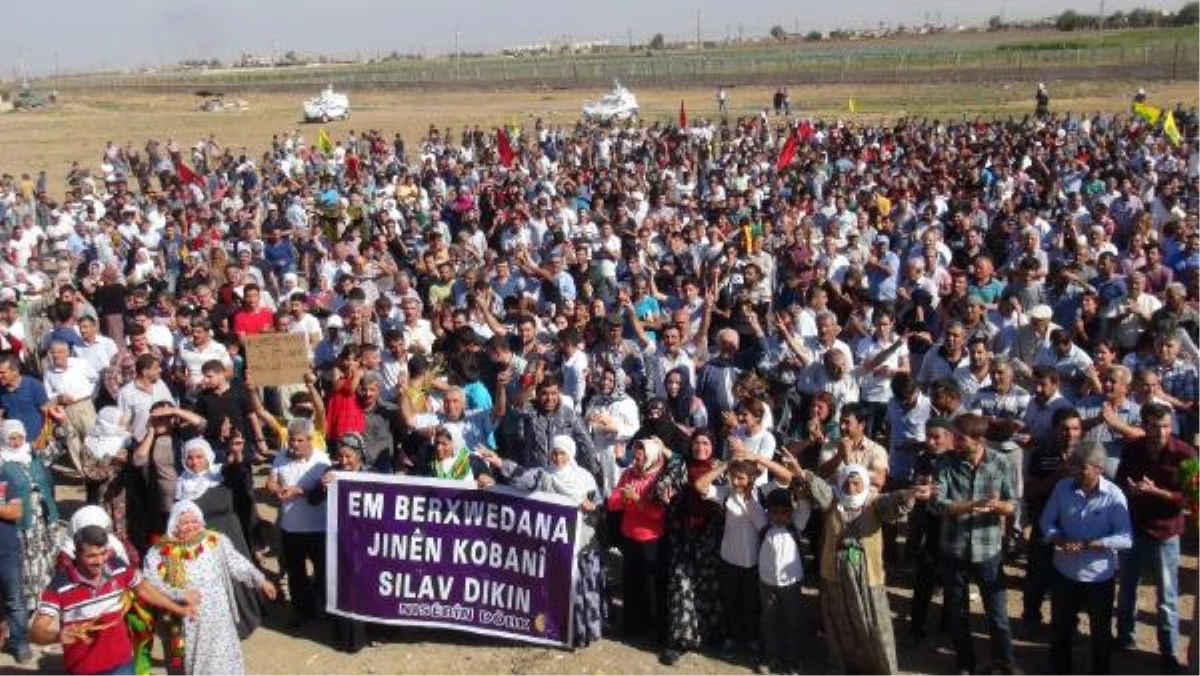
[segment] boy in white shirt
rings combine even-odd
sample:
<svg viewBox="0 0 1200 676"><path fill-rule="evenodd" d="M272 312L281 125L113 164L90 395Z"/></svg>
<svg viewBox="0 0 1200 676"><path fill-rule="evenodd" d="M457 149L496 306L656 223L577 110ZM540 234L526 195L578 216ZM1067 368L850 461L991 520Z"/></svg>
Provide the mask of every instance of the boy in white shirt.
<svg viewBox="0 0 1200 676"><path fill-rule="evenodd" d="M794 509L791 495L786 489L776 488L767 495L765 502L768 524L763 530L758 556L758 569L761 610L761 630L763 649L757 673L801 673L800 665L799 642L794 638L800 635L803 568L799 534L807 524L811 511L808 501L803 499Z"/></svg>

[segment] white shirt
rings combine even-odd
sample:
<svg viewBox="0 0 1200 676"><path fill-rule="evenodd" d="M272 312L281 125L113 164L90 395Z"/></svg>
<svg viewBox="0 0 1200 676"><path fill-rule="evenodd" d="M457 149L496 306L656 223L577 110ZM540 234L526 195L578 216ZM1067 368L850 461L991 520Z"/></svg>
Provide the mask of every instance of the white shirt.
<svg viewBox="0 0 1200 676"><path fill-rule="evenodd" d="M403 328L406 346L410 347L417 346L426 354L431 352L432 346L436 339L434 335L429 321L425 319L419 319L414 327L404 323Z"/></svg>
<svg viewBox="0 0 1200 676"><path fill-rule="evenodd" d="M74 357L68 357L66 368L58 369L51 365L44 374L44 381L47 397L52 399L60 395L65 395L71 403L81 400L90 399L94 396L99 379L98 373L87 361Z"/></svg>
<svg viewBox="0 0 1200 676"><path fill-rule="evenodd" d="M202 380L202 365L211 360L219 360L228 368L232 368L232 361L225 346L210 338L209 343L202 348L197 348L191 339L185 340L179 348L179 360L187 368L187 381L189 389L198 387Z"/></svg>
<svg viewBox="0 0 1200 676"><path fill-rule="evenodd" d="M97 334L94 342L89 344L85 343L76 345L73 349L74 356L86 362L98 373L109 367L113 358L119 351L116 345L115 341L101 334Z"/></svg>
<svg viewBox="0 0 1200 676"><path fill-rule="evenodd" d="M171 352L176 348L174 336L169 328L160 324L151 324L147 329L146 333L148 341L152 344L159 347L166 352Z"/></svg>
<svg viewBox="0 0 1200 676"><path fill-rule="evenodd" d="M745 568L756 567L759 559L759 533L767 523L766 513L755 497L753 490L748 501L737 495L732 495L731 488L727 485L717 486L711 484L705 498L724 505L725 513L724 530L719 554L723 560L733 565Z"/></svg>
<svg viewBox="0 0 1200 676"><path fill-rule="evenodd" d="M330 460L325 453L313 449L308 458L302 461L291 456L287 449L283 449L276 455L270 474L285 488L297 486L307 493L319 484L325 471L330 465ZM279 511L278 527L286 533L317 533L326 531L325 504L312 505L303 495L283 502Z"/></svg>
<svg viewBox="0 0 1200 676"><path fill-rule="evenodd" d="M863 374L860 387L861 395L864 401L879 403L885 403L893 397L890 386L891 377L876 377L872 372ZM859 341L856 362L862 364L873 358L892 344L880 344L875 335ZM893 336L893 341L901 339L901 345L886 358L879 366L896 370L900 365L901 359L908 356L907 344L900 337Z"/></svg>
<svg viewBox="0 0 1200 676"><path fill-rule="evenodd" d="M742 441L746 453L758 456L768 460L773 459L776 448L776 441L774 436L766 425L764 420L763 428L756 434L748 436L745 429L739 426L734 432L735 436ZM755 482L755 486L763 486L769 478L769 472L764 468L760 472Z"/></svg>
<svg viewBox="0 0 1200 676"><path fill-rule="evenodd" d="M321 341L322 332L319 320L305 311L299 319L294 318L288 333L301 334L305 336L309 359L311 360L313 355L313 351L317 343Z"/></svg>
<svg viewBox="0 0 1200 676"><path fill-rule="evenodd" d="M796 537L788 528L771 525L763 536L759 549L758 566L759 580L766 585L776 587L785 587L798 583L804 576L801 553ZM802 532L808 522L811 512L811 506L807 500L802 500L792 511L792 523L797 533Z"/></svg>
<svg viewBox="0 0 1200 676"><path fill-rule="evenodd" d="M141 440L146 434L149 417L150 407L160 401L168 401L175 405L174 398L164 382L160 379L153 384L149 392L139 387L137 380L131 381L121 388L117 397L117 406L123 418L129 421L131 431L135 440Z"/></svg>

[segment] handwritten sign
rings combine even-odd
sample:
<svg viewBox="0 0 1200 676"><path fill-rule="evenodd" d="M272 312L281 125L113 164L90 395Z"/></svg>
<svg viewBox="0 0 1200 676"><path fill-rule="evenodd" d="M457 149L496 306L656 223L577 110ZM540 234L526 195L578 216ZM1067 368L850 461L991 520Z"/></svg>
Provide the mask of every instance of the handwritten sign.
<svg viewBox="0 0 1200 676"><path fill-rule="evenodd" d="M245 337L246 357L255 384L261 386L271 386L300 384L311 367L304 335L288 333L265 333Z"/></svg>

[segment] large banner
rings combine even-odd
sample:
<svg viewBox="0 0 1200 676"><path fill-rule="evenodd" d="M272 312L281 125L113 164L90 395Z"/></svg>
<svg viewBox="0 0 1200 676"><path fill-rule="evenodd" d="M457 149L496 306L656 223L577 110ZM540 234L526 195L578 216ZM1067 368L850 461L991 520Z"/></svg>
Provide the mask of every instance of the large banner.
<svg viewBox="0 0 1200 676"><path fill-rule="evenodd" d="M330 487L327 517L327 609L333 613L369 622L448 628L542 644L570 646L572 635L572 611L578 507L561 497L543 493L526 494L501 487L481 491L454 481L369 474L340 474Z"/></svg>

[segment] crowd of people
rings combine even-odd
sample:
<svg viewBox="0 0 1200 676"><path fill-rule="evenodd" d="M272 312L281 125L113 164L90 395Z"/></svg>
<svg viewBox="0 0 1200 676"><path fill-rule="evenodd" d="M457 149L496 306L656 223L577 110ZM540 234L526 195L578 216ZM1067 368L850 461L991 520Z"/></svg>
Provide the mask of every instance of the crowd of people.
<svg viewBox="0 0 1200 676"><path fill-rule="evenodd" d="M260 155L238 155L211 136L189 147L173 140L107 145L95 166L73 165L63 191L27 174L0 180L4 259L0 263L0 584L9 654L25 664L34 644L61 643L69 673L147 673L150 650L161 641L169 673L240 673L240 641L256 629L279 581L293 612L291 626L325 622L335 648L354 653L369 641L369 625L324 613L326 489L343 472L405 474L558 493L578 502L581 516L573 637L579 648L612 633L655 649L664 665L701 650L775 674L813 667L811 642L824 641L828 669L850 673L896 673L896 636L923 642L935 590L942 587L940 626L952 638L956 672L1070 671L1078 613L1090 616L1091 671L1108 672L1111 653L1131 646L1143 574L1149 574L1163 673L1180 670L1179 566L1183 533L1195 534L1200 160L1194 111L1175 110L1181 143L1135 115L1039 113L1023 120L906 118L882 125L787 116L729 118L722 89L720 121L617 126L535 124L529 129L430 129L415 145L372 129L325 141L282 132ZM302 335L313 370L295 385L258 387L243 339L269 331ZM992 648L988 660L973 654L970 597L981 599ZM1004 565L1021 568L1021 625L1010 628ZM82 482L88 505L67 516L57 503L62 479ZM1040 662L1016 664L1013 631L1046 648ZM894 622L887 587L912 586L912 600ZM268 554L279 560L280 577L265 574ZM273 524L262 517L265 501L279 508Z"/></svg>

